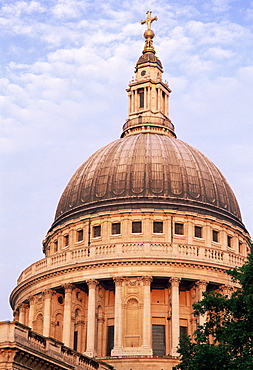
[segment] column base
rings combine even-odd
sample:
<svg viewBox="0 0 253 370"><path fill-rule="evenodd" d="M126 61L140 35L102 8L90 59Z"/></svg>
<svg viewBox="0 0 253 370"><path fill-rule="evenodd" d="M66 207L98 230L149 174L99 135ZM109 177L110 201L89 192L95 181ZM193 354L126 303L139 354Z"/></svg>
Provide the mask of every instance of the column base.
<svg viewBox="0 0 253 370"><path fill-rule="evenodd" d="M178 347L172 347L171 355L174 357L179 357L179 353L177 351Z"/></svg>
<svg viewBox="0 0 253 370"><path fill-rule="evenodd" d="M152 356L153 355L153 351L151 347L147 345L143 345L142 348L142 354L144 355L148 355Z"/></svg>
<svg viewBox="0 0 253 370"><path fill-rule="evenodd" d="M95 356L95 351L93 350L88 350L84 352L84 355L90 357L90 358L94 358Z"/></svg>
<svg viewBox="0 0 253 370"><path fill-rule="evenodd" d="M121 347L115 347L117 348L113 348L111 351L111 356L122 356L123 352L123 348Z"/></svg>
<svg viewBox="0 0 253 370"><path fill-rule="evenodd" d="M116 348L112 349L111 354L112 358L114 356L141 356L143 355L148 356L152 356L153 352L150 346L143 346L141 347L126 347Z"/></svg>

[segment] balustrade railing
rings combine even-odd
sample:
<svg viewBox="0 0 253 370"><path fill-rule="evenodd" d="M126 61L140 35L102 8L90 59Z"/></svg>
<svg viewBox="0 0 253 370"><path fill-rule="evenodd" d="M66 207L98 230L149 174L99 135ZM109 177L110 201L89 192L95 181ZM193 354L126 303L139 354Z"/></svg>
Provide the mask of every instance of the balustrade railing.
<svg viewBox="0 0 253 370"><path fill-rule="evenodd" d="M147 259L148 258L158 258L176 260L180 261L189 260L198 262L199 261L221 265L223 265L227 268L233 268L237 266L241 266L245 261L244 257L230 251L201 246L181 244L159 243L142 243L131 243L115 244L87 246L76 249L71 249L60 252L36 262L23 271L18 280L18 284L29 278L48 270L62 266L93 261L102 261L112 257L116 259L123 259L131 257Z"/></svg>

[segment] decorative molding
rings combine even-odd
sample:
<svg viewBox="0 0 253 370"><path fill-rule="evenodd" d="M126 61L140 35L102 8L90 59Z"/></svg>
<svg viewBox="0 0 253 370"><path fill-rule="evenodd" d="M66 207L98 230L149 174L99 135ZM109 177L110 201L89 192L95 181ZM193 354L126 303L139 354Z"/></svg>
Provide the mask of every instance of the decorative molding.
<svg viewBox="0 0 253 370"><path fill-rule="evenodd" d="M125 277L124 280L125 285L128 286L140 286L141 284L142 278L140 277Z"/></svg>
<svg viewBox="0 0 253 370"><path fill-rule="evenodd" d="M129 261L112 261L110 262L106 262L86 263L85 265L73 266L68 268L64 268L64 267L57 271L45 273L43 275L35 277L31 280L19 285L15 288L11 296L11 302L13 302L14 297L19 295L19 293L26 289L31 287L41 281L48 280L57 276L62 276L75 271L92 270L96 269L100 269L104 267L119 267L129 265ZM189 269L196 269L201 270L212 271L216 273L223 273L227 270L227 266L213 266L203 265L203 260L201 264L199 263L194 263L186 262L182 263L177 261L158 261L161 266L171 267L173 266L177 267L181 267ZM158 264L152 260L153 261L131 261L131 265L140 266L153 266ZM38 294L39 292L34 293Z"/></svg>

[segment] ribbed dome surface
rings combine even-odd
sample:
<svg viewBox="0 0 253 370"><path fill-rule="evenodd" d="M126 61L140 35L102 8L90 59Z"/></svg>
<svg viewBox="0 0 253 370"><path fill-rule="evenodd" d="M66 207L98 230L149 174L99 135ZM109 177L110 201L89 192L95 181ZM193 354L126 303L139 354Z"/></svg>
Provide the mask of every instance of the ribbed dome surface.
<svg viewBox="0 0 253 370"><path fill-rule="evenodd" d="M116 140L96 152L85 162L79 168L69 182L61 197L57 210L54 225L86 214L108 209L134 208L138 204L139 208L144 207L186 210L197 212L208 215L213 215L222 219L227 219L236 224L242 225L239 207L233 192L224 177L214 164L197 150L184 142L169 136L152 133L141 133Z"/></svg>
<svg viewBox="0 0 253 370"><path fill-rule="evenodd" d="M159 58L155 56L155 54L151 52L147 52L143 54L139 57L139 58L136 64L136 66L140 66L138 65L149 62L153 63L157 63L162 69L162 64Z"/></svg>

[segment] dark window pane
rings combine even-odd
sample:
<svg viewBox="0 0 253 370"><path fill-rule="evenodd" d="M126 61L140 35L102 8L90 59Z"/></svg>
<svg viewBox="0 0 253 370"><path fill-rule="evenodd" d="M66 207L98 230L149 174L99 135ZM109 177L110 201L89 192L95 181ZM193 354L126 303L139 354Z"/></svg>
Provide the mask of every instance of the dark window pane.
<svg viewBox="0 0 253 370"><path fill-rule="evenodd" d="M93 229L93 237L100 237L101 235L101 225L97 225L99 226L94 226Z"/></svg>
<svg viewBox="0 0 253 370"><path fill-rule="evenodd" d="M212 233L213 235L213 240L214 242L218 242L218 240L219 232L215 230L214 229Z"/></svg>
<svg viewBox="0 0 253 370"><path fill-rule="evenodd" d="M77 241L79 242L83 240L83 230L78 230L77 233Z"/></svg>
<svg viewBox="0 0 253 370"><path fill-rule="evenodd" d="M78 331L74 331L74 339L73 348L76 352L77 351L78 339Z"/></svg>
<svg viewBox="0 0 253 370"><path fill-rule="evenodd" d="M140 221L134 221L136 222L132 222L132 233L141 233L142 231L142 222Z"/></svg>
<svg viewBox="0 0 253 370"><path fill-rule="evenodd" d="M64 238L64 245L66 248L69 244L69 235L65 235Z"/></svg>
<svg viewBox="0 0 253 370"><path fill-rule="evenodd" d="M120 223L112 223L112 235L119 234L120 234L120 225L121 227Z"/></svg>
<svg viewBox="0 0 253 370"><path fill-rule="evenodd" d="M239 247L238 245L239 249L239 253L243 253L243 246L242 242L239 241Z"/></svg>
<svg viewBox="0 0 253 370"><path fill-rule="evenodd" d="M187 327L183 326L180 326L180 339L182 339L183 335L187 335Z"/></svg>
<svg viewBox="0 0 253 370"><path fill-rule="evenodd" d="M107 341L107 349L106 354L107 356L111 356L111 350L113 349L114 345L114 326L108 326Z"/></svg>
<svg viewBox="0 0 253 370"><path fill-rule="evenodd" d="M153 233L163 233L163 222L154 221L153 226Z"/></svg>
<svg viewBox="0 0 253 370"><path fill-rule="evenodd" d="M152 337L153 351L153 355L156 356L163 356L166 354L165 349L165 326L163 325L152 325Z"/></svg>
<svg viewBox="0 0 253 370"><path fill-rule="evenodd" d="M202 227L198 226L195 226L195 237L200 238L202 238Z"/></svg>
<svg viewBox="0 0 253 370"><path fill-rule="evenodd" d="M179 235L183 235L184 232L183 227L184 225L181 223L175 223L175 234Z"/></svg>
<svg viewBox="0 0 253 370"><path fill-rule="evenodd" d="M231 248L232 246L232 237L231 236L227 236L227 246Z"/></svg>
<svg viewBox="0 0 253 370"><path fill-rule="evenodd" d="M58 250L58 241L55 241L54 244L54 252L57 252Z"/></svg>
<svg viewBox="0 0 253 370"><path fill-rule="evenodd" d="M139 107L142 108L144 107L144 89L140 89L138 90L139 98Z"/></svg>

